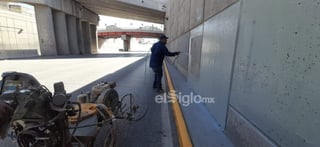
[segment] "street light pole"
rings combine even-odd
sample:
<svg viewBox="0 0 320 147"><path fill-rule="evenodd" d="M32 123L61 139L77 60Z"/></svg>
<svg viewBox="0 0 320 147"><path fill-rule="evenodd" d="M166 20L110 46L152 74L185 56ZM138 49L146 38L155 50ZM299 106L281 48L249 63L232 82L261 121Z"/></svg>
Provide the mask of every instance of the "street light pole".
<svg viewBox="0 0 320 147"><path fill-rule="evenodd" d="M18 30L17 34L20 34L24 31L23 30L22 28L11 27L5 26L0 26L1 27L11 29L17 29Z"/></svg>

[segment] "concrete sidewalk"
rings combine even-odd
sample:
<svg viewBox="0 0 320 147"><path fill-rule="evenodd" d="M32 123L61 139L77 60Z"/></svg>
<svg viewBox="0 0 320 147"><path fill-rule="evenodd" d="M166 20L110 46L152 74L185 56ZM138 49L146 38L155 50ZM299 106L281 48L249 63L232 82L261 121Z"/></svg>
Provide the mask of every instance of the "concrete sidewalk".
<svg viewBox="0 0 320 147"><path fill-rule="evenodd" d="M189 133L191 139L194 147L232 147L234 146L231 142L223 132L218 126L218 123L214 119L209 113L206 108L204 104L191 103L189 98L189 103L185 103L184 102L185 106L180 103L180 106L183 112L183 113ZM171 64L167 64L171 77L173 83L178 96L181 92L181 95L190 95L191 93L196 94L192 89L187 86L187 82L183 75Z"/></svg>

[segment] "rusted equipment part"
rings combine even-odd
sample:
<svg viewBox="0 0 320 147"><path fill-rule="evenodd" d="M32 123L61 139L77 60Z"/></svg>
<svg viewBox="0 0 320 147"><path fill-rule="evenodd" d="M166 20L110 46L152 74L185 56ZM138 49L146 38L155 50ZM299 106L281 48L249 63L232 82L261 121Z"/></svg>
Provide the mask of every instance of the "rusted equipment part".
<svg viewBox="0 0 320 147"><path fill-rule="evenodd" d="M100 94L104 91L108 89L114 89L116 87L116 83L114 82L105 82L101 83L96 85L97 86L92 87L91 94L89 100L89 102L94 103L96 102Z"/></svg>
<svg viewBox="0 0 320 147"><path fill-rule="evenodd" d="M38 147L47 146L59 146L64 147L71 146L74 142L88 147L97 146L115 146L115 134L116 119L125 119L131 121L140 120L144 116L146 111L134 103L134 99L132 94L127 94L120 100L117 91L115 90L116 82L105 83L101 83L93 87L91 92L84 94L78 96L78 103L70 100L71 95L66 92L63 82L54 83L54 93L50 92L46 87L42 85L32 76L24 73L12 72L3 74L0 92L0 133L1 137L6 137L8 128L12 128L11 138L16 140L19 146L33 146ZM94 133L77 129L93 127ZM94 103L89 103L91 101Z"/></svg>
<svg viewBox="0 0 320 147"><path fill-rule="evenodd" d="M118 106L120 105L119 102L119 95L116 90L112 89L107 89L105 90L101 93L96 101L97 104L103 104L109 108L110 108L113 113L118 113L115 111Z"/></svg>
<svg viewBox="0 0 320 147"><path fill-rule="evenodd" d="M88 93L78 95L77 100L78 102L83 103L89 102L98 104L102 104L106 106L108 109L108 111L111 111L115 118L118 119L126 119L130 121L137 121L141 119L145 116L147 111L147 107L137 105L134 100L134 96L131 93L124 95L120 100L118 92L114 89L117 83L113 82L105 82L103 83L97 84L97 85L93 87L91 92L86 92ZM91 97L93 96L94 98Z"/></svg>
<svg viewBox="0 0 320 147"><path fill-rule="evenodd" d="M110 125L106 125L104 126L100 129L98 134L96 136L95 140L93 144L93 147L112 147L116 146L116 134L115 127Z"/></svg>
<svg viewBox="0 0 320 147"><path fill-rule="evenodd" d="M85 103L81 104L81 111L80 118L78 118L78 114L77 114L73 116L69 116L68 119L69 123L74 124L78 122L88 118L97 114L96 105L97 104L89 103ZM75 109L77 110L80 108L76 108L79 106L75 106Z"/></svg>

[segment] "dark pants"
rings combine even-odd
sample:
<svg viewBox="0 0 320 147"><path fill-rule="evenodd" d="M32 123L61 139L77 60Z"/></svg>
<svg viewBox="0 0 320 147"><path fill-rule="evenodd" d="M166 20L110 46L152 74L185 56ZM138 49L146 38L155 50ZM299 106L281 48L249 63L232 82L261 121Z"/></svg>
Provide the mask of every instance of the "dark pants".
<svg viewBox="0 0 320 147"><path fill-rule="evenodd" d="M162 66L158 67L152 67L153 72L154 70L155 76L153 86L153 88L161 89L162 87L161 83L162 79L163 72L162 70Z"/></svg>

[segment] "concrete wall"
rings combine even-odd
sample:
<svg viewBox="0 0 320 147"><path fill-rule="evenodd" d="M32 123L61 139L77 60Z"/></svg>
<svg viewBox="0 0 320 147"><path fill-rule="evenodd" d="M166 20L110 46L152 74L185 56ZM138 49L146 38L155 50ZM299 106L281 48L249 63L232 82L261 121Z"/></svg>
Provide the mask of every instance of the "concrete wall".
<svg viewBox="0 0 320 147"><path fill-rule="evenodd" d="M15 8L9 8L7 2L0 2L0 58L24 57L28 57L37 56L39 51L39 46L38 35L35 16L34 8L30 6L23 6ZM18 33L21 28L23 32Z"/></svg>
<svg viewBox="0 0 320 147"><path fill-rule="evenodd" d="M169 1L168 20L166 20L166 33L169 37L170 41L168 45L169 49L173 51L180 51L181 53L177 59L173 59L174 63L179 70L186 76L188 81L195 90L204 96L215 97L217 101L216 104L206 106L214 118L217 119L223 129L224 129L228 104L228 98L230 82L235 45L240 4L232 9L228 9L235 1L192 1L178 0L176 1ZM218 15L215 17L211 17L205 21L204 16L213 16ZM225 9L223 13L219 14L217 13ZM222 6L217 9L216 5ZM212 9L208 7L212 5Z"/></svg>
<svg viewBox="0 0 320 147"><path fill-rule="evenodd" d="M66 16L66 14L60 11L53 11L53 19L55 34L56 41L57 47L58 55L68 55L70 54L69 43L67 27Z"/></svg>
<svg viewBox="0 0 320 147"><path fill-rule="evenodd" d="M66 17L67 25L68 35L68 39L70 50L70 54L76 55L80 54L80 52L78 40L78 35L80 35L80 34L77 29L77 18L74 16L69 15Z"/></svg>
<svg viewBox="0 0 320 147"><path fill-rule="evenodd" d="M41 5L46 6L58 11L61 11L65 13L70 15L75 16L81 19L97 25L99 21L99 16L93 12L86 8L81 5L73 0L4 0L2 1L17 2L25 3L33 5Z"/></svg>
<svg viewBox="0 0 320 147"><path fill-rule="evenodd" d="M203 36L203 24L191 30L190 35L189 48L189 52L188 71L187 75L188 81L188 83L193 86L194 90L198 93L200 92L200 70L201 62L198 61L201 61L202 46Z"/></svg>
<svg viewBox="0 0 320 147"><path fill-rule="evenodd" d="M97 37L98 39L97 34L97 26L92 24L90 26L90 35L91 43L90 41L91 45L91 52L89 53L97 53L98 46L98 42L96 41L98 41Z"/></svg>
<svg viewBox="0 0 320 147"><path fill-rule="evenodd" d="M261 0L243 0L240 23L236 57L230 103L234 108L268 136L282 146L320 146L320 106L319 108L320 83L318 76L320 72L320 16L320 1L312 1L284 0L280 1L274 0L265 1Z"/></svg>
<svg viewBox="0 0 320 147"><path fill-rule="evenodd" d="M99 20L99 16L93 12L79 4L79 3L73 0L7 0L5 1L10 2L19 2L34 5L36 11L32 13L36 15L37 29L39 33L37 36L39 41L38 54L44 56L48 56L78 54L89 54L97 52L97 43L96 26ZM28 52L37 55L30 51L24 50L24 52L16 51L11 51L9 52L7 48L1 50L3 58L6 58L10 56L15 57L26 57ZM81 25L84 23L86 25Z"/></svg>
<svg viewBox="0 0 320 147"><path fill-rule="evenodd" d="M91 50L91 39L90 24L87 22L82 22L81 27L82 25L82 34L84 47L83 54L90 54Z"/></svg>
<svg viewBox="0 0 320 147"><path fill-rule="evenodd" d="M186 75L189 85L203 96L216 98L216 103L212 105L206 105L209 111L237 146L320 146L319 135L320 137L320 122L319 91L320 83L317 79L320 71L320 35L320 1L276 0L243 0L239 1L233 0L207 0L201 1L179 0L170 0L168 6L165 30L170 39L168 46L170 50L183 50L186 46L189 52L187 66L182 62L175 63L179 70ZM184 56L180 60L185 61Z"/></svg>
<svg viewBox="0 0 320 147"><path fill-rule="evenodd" d="M79 48L79 52L80 54L84 54L85 53L84 49L85 51L84 47L85 49L84 44L84 40L83 33L82 24L81 20L77 18L76 22L77 24L76 29L77 27L77 40Z"/></svg>
<svg viewBox="0 0 320 147"><path fill-rule="evenodd" d="M215 97L215 104L210 103L206 105L209 111L215 118L223 129L225 125L228 104L229 100L228 99L229 94L232 70L233 59L235 50L235 46L237 31L239 13L240 3L237 3L222 12L211 18L204 23L202 49L200 69L200 82L199 86L200 90L200 94L205 97Z"/></svg>
<svg viewBox="0 0 320 147"><path fill-rule="evenodd" d="M51 8L45 6L39 5L38 4L35 8L36 17L37 23L38 34L40 47L40 55L45 56L57 55L58 52L57 49L55 34L53 18L53 16Z"/></svg>

